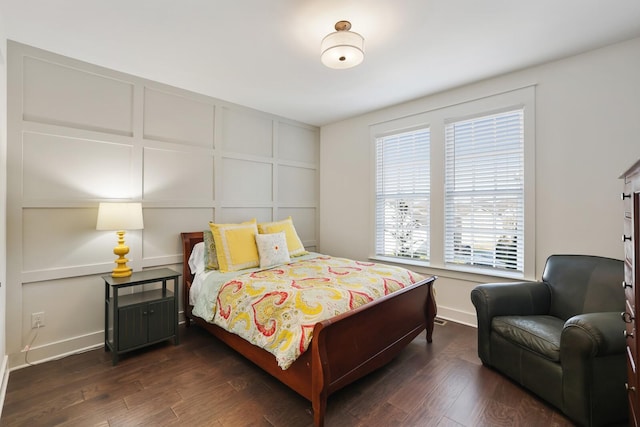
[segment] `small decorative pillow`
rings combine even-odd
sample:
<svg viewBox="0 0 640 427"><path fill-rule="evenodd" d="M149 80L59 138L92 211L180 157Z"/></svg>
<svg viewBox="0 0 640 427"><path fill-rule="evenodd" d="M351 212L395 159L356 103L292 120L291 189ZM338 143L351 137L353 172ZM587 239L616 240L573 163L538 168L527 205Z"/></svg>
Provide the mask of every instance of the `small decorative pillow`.
<svg viewBox="0 0 640 427"><path fill-rule="evenodd" d="M213 236L211 229L203 231L204 251L204 256L205 268L208 270L216 270L220 267L218 265L217 254L215 244Z"/></svg>
<svg viewBox="0 0 640 427"><path fill-rule="evenodd" d="M268 268L277 265L288 263L291 261L287 245L286 236L284 232L278 232L280 233L266 234L256 234L256 240L260 261L260 268Z"/></svg>
<svg viewBox="0 0 640 427"><path fill-rule="evenodd" d="M295 257L308 254L303 245L296 231L291 218L290 215L287 219L275 222L258 224L259 233L264 234L269 234L273 233L284 232L285 234L290 257Z"/></svg>
<svg viewBox="0 0 640 427"><path fill-rule="evenodd" d="M216 250L219 269L222 272L236 271L248 268L258 267L260 263L255 237L258 233L255 219L251 221L238 224L218 224L210 222L209 225L213 235Z"/></svg>

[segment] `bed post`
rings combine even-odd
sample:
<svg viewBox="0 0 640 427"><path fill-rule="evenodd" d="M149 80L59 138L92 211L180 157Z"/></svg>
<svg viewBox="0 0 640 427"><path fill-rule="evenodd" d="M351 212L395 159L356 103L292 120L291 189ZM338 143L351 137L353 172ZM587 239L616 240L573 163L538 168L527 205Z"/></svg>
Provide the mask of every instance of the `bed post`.
<svg viewBox="0 0 640 427"><path fill-rule="evenodd" d="M425 306L426 324L426 338L428 343L432 343L432 338L435 322L435 318L437 314L437 306L435 300L435 296L434 283L437 276L434 276L434 281L429 284L429 297L427 301Z"/></svg>
<svg viewBox="0 0 640 427"><path fill-rule="evenodd" d="M325 336L323 332L323 324L319 323L314 326L313 337L311 344L312 355L311 359L312 367L311 365L312 376L311 380L312 386L311 400L315 427L323 427L328 397L328 383L327 372L325 348Z"/></svg>

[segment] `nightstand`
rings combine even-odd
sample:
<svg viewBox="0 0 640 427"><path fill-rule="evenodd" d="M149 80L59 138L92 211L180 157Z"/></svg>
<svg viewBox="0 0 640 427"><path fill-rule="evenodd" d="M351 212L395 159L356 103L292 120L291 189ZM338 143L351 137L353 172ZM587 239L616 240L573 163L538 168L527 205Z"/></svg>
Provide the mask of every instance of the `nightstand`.
<svg viewBox="0 0 640 427"><path fill-rule="evenodd" d="M178 279L181 274L167 268L134 272L131 276L122 278L115 278L110 275L101 276L105 283L105 351L112 351L113 365L117 364L119 355L134 350L172 338L175 346L179 343L178 330ZM119 289L161 282L162 288L121 295L119 295ZM167 289L167 284L169 280L173 281L173 290Z"/></svg>

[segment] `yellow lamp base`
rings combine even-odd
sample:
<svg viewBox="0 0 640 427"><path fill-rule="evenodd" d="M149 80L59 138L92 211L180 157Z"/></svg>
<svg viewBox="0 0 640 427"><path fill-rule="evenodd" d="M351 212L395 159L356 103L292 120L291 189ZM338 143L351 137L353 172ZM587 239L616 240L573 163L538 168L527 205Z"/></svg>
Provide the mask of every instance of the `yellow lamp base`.
<svg viewBox="0 0 640 427"><path fill-rule="evenodd" d="M113 269L112 272L111 276L114 277L127 277L131 276L132 273L132 269L130 268L125 265L126 266L120 266ZM125 263L128 261L125 257Z"/></svg>
<svg viewBox="0 0 640 427"><path fill-rule="evenodd" d="M118 245L114 249L114 254L118 255L118 259L114 260L117 265L112 272L112 277L127 277L131 276L132 272L131 268L126 265L129 260L124 256L129 253L129 247L124 244L124 237L125 231L121 230L116 232L118 236Z"/></svg>

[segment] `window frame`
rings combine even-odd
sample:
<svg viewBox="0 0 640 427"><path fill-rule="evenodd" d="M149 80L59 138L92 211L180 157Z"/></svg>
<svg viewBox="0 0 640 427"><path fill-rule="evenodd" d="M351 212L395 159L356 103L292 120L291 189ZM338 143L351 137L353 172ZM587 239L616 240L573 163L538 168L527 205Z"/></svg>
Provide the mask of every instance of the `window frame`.
<svg viewBox="0 0 640 427"><path fill-rule="evenodd" d="M535 280L536 243L535 212L535 85L526 86L464 101L454 102L438 108L424 108L419 113L370 125L372 206L370 212L370 230L369 259L426 268L430 273L471 280L483 280L479 276L527 280ZM522 273L489 268L446 264L444 251L445 239L444 187L445 183L445 125L452 122L514 109L523 108L524 124L524 263ZM376 161L375 144L377 138L403 132L427 126L430 130L431 159L430 200L430 240L429 261L423 262L386 257L376 255L376 220L375 216L376 180Z"/></svg>
<svg viewBox="0 0 640 427"><path fill-rule="evenodd" d="M420 126L376 136L374 147L374 153L375 161L374 168L375 184L374 207L375 211L374 218L374 228L375 226L374 239L375 243L374 250L375 256L392 259L398 262L405 262L423 264L427 264L430 256L430 222L428 210L430 212L430 170L431 160L430 139L431 129L427 126ZM400 255L395 255L379 253L380 246L387 247L387 241L391 239L387 238L386 221L381 225L379 219L380 209L388 209L377 205L382 193L384 200L395 199L399 193L393 194L389 192L384 192L379 193L380 178L378 165L380 164L379 156L380 152L379 145L383 143L385 139L389 139L398 137L405 138L409 134L415 134L420 132L426 132L428 136L420 138L427 140L428 144L426 156L428 177L423 189L421 189L426 198L427 208L426 219L419 216L417 220L411 216L411 220L417 222L421 220L426 223L426 228L418 227L418 235L422 234L420 230L425 229L427 245L424 253L422 257L412 257ZM409 202L412 202L419 198L410 198ZM387 215L383 214L382 217L386 219ZM394 190L401 190L398 186ZM378 236L381 231L383 236ZM398 196L397 201L402 200ZM394 172L392 168L389 172ZM415 244L415 239L411 244Z"/></svg>
<svg viewBox="0 0 640 427"><path fill-rule="evenodd" d="M524 167L524 108L519 106L502 111L490 111L471 117L460 120L450 120L445 123L445 191L444 199L445 221L445 236L459 233L460 245L466 243L468 250L456 248L456 244L445 237L444 248L445 264L452 269L466 268L496 270L522 277L524 265L524 183L523 179ZM496 204L505 203L505 197L515 201L517 207L516 214L512 219L516 225L514 233L502 228L503 233L510 233L511 240L516 242L516 254L521 253L516 259L515 267L507 267L513 264L510 259L502 262L505 266L499 266L497 248L500 243L495 234L501 229L497 222L502 222L498 215L484 213L496 210ZM514 187L511 179L506 180L487 167L495 167L494 163L487 163L487 151L491 156L497 151L499 156L498 161L512 165L514 157L519 159L517 173L522 181ZM512 125L517 120L521 135L517 137L510 136L506 143L495 147L495 132L501 127L507 132L517 129ZM460 218L458 209L465 205L475 210L468 213L469 219L467 225L453 226ZM463 242L462 233L467 233L473 242ZM491 242L492 247L486 248L477 239ZM469 258L467 262L455 262L455 258L465 258L467 252ZM467 129L457 138L455 128ZM469 174L473 175L480 174L481 178L468 179ZM486 143L490 142L490 146L476 146L478 142ZM494 186L507 183L508 188ZM498 138L505 137L503 132ZM510 128L503 128L508 123ZM517 140L517 146L512 145Z"/></svg>

